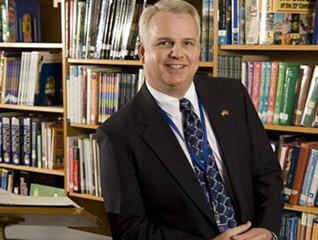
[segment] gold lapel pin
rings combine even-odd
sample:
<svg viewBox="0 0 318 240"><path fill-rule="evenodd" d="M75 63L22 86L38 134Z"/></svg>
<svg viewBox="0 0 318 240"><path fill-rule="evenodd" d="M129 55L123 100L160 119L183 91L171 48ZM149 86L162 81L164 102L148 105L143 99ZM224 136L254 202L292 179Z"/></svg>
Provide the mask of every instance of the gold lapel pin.
<svg viewBox="0 0 318 240"><path fill-rule="evenodd" d="M228 116L229 115L229 111L225 109L221 112L222 117L223 116L226 116L224 115Z"/></svg>

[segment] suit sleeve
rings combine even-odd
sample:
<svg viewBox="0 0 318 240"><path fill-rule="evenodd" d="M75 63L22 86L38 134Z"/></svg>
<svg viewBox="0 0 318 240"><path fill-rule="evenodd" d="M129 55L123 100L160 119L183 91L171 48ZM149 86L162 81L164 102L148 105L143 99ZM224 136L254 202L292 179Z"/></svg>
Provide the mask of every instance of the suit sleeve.
<svg viewBox="0 0 318 240"><path fill-rule="evenodd" d="M202 240L203 238L163 226L148 219L143 202L144 200L138 182L137 175L135 171L133 158L130 153L123 140L111 135L104 129L100 127L97 131L97 137L100 149L101 165L101 174L102 190L105 206L113 237L114 240L146 240L144 239L161 240L181 239Z"/></svg>
<svg viewBox="0 0 318 240"><path fill-rule="evenodd" d="M281 195L283 188L283 182L281 176L281 170L278 161L271 148L267 134L260 120L253 104L245 88L241 84L241 89L243 92L245 101L247 125L249 133L252 151L253 177L254 194L256 219L253 223L255 227L262 227L274 232L278 237L280 229L284 204Z"/></svg>

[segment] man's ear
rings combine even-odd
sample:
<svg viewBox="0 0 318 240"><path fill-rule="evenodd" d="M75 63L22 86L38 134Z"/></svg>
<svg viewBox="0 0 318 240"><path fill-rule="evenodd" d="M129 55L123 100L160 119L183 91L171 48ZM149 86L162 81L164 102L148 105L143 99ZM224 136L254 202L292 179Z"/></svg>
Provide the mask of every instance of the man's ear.
<svg viewBox="0 0 318 240"><path fill-rule="evenodd" d="M142 42L139 42L138 45L138 55L140 60L144 65L145 61L145 54L144 56L145 50Z"/></svg>

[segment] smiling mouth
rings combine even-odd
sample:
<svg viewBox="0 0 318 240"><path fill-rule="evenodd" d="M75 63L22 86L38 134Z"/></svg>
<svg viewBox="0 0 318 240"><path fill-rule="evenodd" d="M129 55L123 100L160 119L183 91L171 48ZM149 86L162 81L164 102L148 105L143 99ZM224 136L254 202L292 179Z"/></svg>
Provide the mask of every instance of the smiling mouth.
<svg viewBox="0 0 318 240"><path fill-rule="evenodd" d="M183 67L185 65L170 64L172 65L167 65L172 68L179 69Z"/></svg>

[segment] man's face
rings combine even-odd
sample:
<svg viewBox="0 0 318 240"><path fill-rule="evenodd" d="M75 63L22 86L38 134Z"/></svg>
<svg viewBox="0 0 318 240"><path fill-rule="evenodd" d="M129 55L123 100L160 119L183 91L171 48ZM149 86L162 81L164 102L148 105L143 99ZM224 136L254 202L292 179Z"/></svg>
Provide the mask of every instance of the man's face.
<svg viewBox="0 0 318 240"><path fill-rule="evenodd" d="M193 17L188 14L176 14L164 12L158 12L151 18L149 26L149 39L139 45L139 55L144 64L145 75L148 83L157 90L172 96L179 98L183 96L189 87L198 68L200 51L200 45L197 26Z"/></svg>

